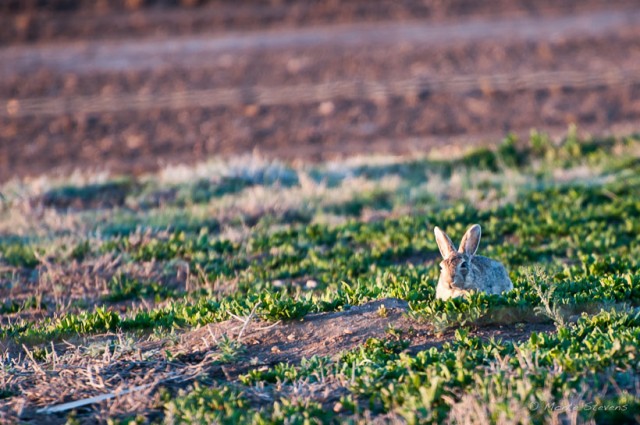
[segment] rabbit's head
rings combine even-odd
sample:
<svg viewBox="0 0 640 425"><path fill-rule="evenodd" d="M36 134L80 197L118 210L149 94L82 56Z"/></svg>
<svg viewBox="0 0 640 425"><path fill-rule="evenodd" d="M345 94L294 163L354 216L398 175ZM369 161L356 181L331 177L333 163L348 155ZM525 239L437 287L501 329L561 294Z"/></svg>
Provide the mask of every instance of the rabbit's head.
<svg viewBox="0 0 640 425"><path fill-rule="evenodd" d="M474 269L472 266L472 261L479 245L481 234L481 229L479 225L475 224L468 229L462 239L459 250L457 250L449 237L439 228L435 227L434 231L438 247L444 260L440 263L441 269L441 273L440 280L447 284L450 288L466 289L473 280Z"/></svg>

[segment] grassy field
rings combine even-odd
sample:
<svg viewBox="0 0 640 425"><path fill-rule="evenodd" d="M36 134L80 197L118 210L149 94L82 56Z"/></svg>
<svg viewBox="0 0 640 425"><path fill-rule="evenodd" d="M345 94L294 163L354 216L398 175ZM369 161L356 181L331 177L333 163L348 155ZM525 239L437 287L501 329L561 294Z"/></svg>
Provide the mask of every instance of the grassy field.
<svg viewBox="0 0 640 425"><path fill-rule="evenodd" d="M284 164L253 156L186 167L168 167L158 174L134 178L95 173L5 183L0 200L0 349L0 422L91 423L97 418L115 423L368 423L374 420L384 423L633 423L640 420L640 195L640 137L583 141L572 128L561 143L553 143L543 134L533 132L527 141L506 137L495 150L434 153L425 157L397 158L366 157L325 164ZM479 253L503 261L516 288L505 296L474 295L444 302L434 299L440 259L432 231L436 224L458 241L470 223L480 223L484 231ZM39 409L102 395L107 399L54 413Z"/></svg>

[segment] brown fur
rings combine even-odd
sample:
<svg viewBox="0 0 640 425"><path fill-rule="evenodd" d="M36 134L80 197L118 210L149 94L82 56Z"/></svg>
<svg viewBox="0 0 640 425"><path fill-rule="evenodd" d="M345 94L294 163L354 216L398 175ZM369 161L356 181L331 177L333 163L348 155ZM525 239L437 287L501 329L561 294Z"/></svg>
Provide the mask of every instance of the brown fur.
<svg viewBox="0 0 640 425"><path fill-rule="evenodd" d="M474 225L468 229L463 238L460 250L456 250L449 237L436 226L435 230L436 238L440 251L444 258L440 264L441 272L436 291L436 298L445 299L461 296L471 291L481 291L491 294L498 294L512 290L513 285L503 265L497 261L484 257L475 255L480 241L480 225Z"/></svg>

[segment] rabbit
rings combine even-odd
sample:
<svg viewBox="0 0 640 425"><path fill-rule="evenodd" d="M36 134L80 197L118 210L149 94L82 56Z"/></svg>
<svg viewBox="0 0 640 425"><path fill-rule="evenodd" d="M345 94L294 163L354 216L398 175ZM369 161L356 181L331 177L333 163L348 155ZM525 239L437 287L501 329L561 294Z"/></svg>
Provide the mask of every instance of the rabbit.
<svg viewBox="0 0 640 425"><path fill-rule="evenodd" d="M436 289L436 298L444 300L461 296L473 291L482 291L489 294L498 294L513 290L513 285L505 268L500 262L481 256L475 255L479 245L481 236L481 228L478 224L474 224L467 231L463 237L458 251L449 237L439 228L435 227L434 231L438 247L444 259L440 264L441 272Z"/></svg>

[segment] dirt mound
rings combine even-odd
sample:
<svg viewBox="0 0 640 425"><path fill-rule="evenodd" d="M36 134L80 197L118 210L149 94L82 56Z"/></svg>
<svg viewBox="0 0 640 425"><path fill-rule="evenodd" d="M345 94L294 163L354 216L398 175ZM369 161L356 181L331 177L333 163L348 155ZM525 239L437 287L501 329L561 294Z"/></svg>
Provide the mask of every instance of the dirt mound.
<svg viewBox="0 0 640 425"><path fill-rule="evenodd" d="M439 345L439 340L434 338L429 325L425 323L418 323L406 317L408 306L406 302L398 299L384 299L338 312L306 315L302 320L270 324L260 321L254 321L248 324L235 320L206 326L185 336L183 340L184 347L188 347L192 351L206 352L216 341L225 336L236 340L242 330L241 340L247 347L246 356L256 359L260 363L297 362L304 357L319 356L331 356L358 346L370 338L385 338L388 329L392 328L403 333L411 334L413 345Z"/></svg>
<svg viewBox="0 0 640 425"><path fill-rule="evenodd" d="M302 358L308 358L315 355L334 357L345 351L361 345L369 338L399 338L409 341L408 351L414 352L434 347L438 347L452 338L453 331L442 333L434 332L433 326L425 320L418 320L408 316L409 308L407 302L399 299L387 298L347 309L343 311L328 313L310 314L299 320L271 324L258 320L245 321L236 319L209 325L184 335L176 353L184 355L183 360L194 361L205 356L223 338L240 340L246 347L243 357L251 363L239 362L226 366L227 373L237 374L257 365L272 365L282 362L298 363ZM484 338L496 337L511 340L520 340L526 338L534 331L546 332L554 330L554 325L537 323L518 327L510 325L489 326L472 330L471 334Z"/></svg>

